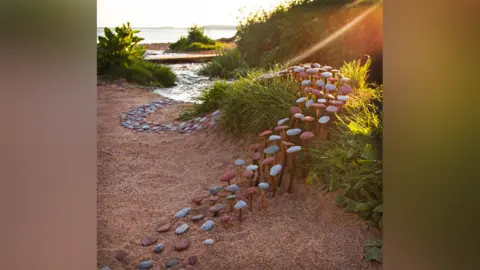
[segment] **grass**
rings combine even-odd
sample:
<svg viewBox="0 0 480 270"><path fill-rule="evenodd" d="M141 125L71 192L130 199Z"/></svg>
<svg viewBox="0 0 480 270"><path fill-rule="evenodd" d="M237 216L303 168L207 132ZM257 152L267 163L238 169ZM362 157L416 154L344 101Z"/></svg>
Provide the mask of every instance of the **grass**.
<svg viewBox="0 0 480 270"><path fill-rule="evenodd" d="M246 75L246 71L248 67L243 57L238 49L234 48L232 49L225 49L218 51L218 56L212 59L212 61L206 65L200 70L200 74L214 78L221 78L225 79L236 78L241 77Z"/></svg>
<svg viewBox="0 0 480 270"><path fill-rule="evenodd" d="M176 80L176 76L172 70L168 66L155 64L151 62L143 60L135 60L130 63L125 63L122 65L109 68L105 73L105 76L110 79L123 78L130 82L138 83L142 85L146 85L162 87L166 87L173 86Z"/></svg>
<svg viewBox="0 0 480 270"><path fill-rule="evenodd" d="M169 50L174 52L185 51L185 52L192 51L202 51L219 50L228 47L228 44L221 42L216 41L205 35L203 28L195 25L189 28L187 36L183 36L177 41L173 43L169 44Z"/></svg>
<svg viewBox="0 0 480 270"><path fill-rule="evenodd" d="M277 78L266 80L254 80L258 77L266 72L265 70L250 70L241 78L229 84L224 81L217 81L214 86L204 91L199 98L199 103L192 108L182 113L181 119L185 120L208 113L218 109L222 110L220 122L223 129L235 135L256 134L274 125L278 119L284 118L290 116L289 110L297 98L296 91L299 85L293 81L282 78Z"/></svg>

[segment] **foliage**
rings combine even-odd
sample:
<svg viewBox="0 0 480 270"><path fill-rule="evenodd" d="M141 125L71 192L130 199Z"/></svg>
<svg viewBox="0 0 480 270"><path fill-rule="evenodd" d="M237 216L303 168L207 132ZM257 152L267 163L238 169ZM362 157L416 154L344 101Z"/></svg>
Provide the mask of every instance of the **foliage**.
<svg viewBox="0 0 480 270"><path fill-rule="evenodd" d="M137 44L144 39L135 35L140 31L131 29L130 24L128 23L115 28L115 33L108 28L104 28L105 37L98 37L99 41L97 44L97 73L112 79L124 78L129 81L139 83L145 85L166 86L170 86L174 85L176 79L175 75L168 66L159 65L143 60L143 55L145 52L145 48Z"/></svg>
<svg viewBox="0 0 480 270"><path fill-rule="evenodd" d="M383 179L383 163L381 154L382 146L382 134L383 126L381 113L375 105L373 101L383 101L382 87L375 89L360 90L361 94L353 97L356 101L346 106L344 114L338 115L337 127L330 129L330 140L311 150L313 160L312 169L318 173L327 185L329 191L341 190L343 194L337 198L338 205L344 208L346 212L353 212L368 220L370 224L382 229Z"/></svg>
<svg viewBox="0 0 480 270"><path fill-rule="evenodd" d="M221 49L225 47L224 43L214 41L210 37L206 36L202 27L198 27L197 25L194 25L188 29L188 35L180 37L178 41L170 44L169 49L173 51L197 51L212 50Z"/></svg>
<svg viewBox="0 0 480 270"><path fill-rule="evenodd" d="M226 91L228 91L229 84L225 81L216 81L212 87L205 89L197 99L193 107L186 110L182 112L179 119L182 121L186 121L199 116L210 113L220 108L222 102L222 98L226 95Z"/></svg>
<svg viewBox="0 0 480 270"><path fill-rule="evenodd" d="M245 60L249 65L257 67L266 67L275 63L283 63L304 52L314 45L328 37L377 2L373 0L362 1L358 4L352 5L355 0L295 0L279 6L269 13L261 10L246 17L239 25L237 29L238 40L237 45L240 51L246 56ZM352 27L328 44L302 61L307 62L322 61L322 64L328 63L333 66L340 66L343 61L358 58L367 53L372 53L381 49L382 26L381 22L382 10L379 8L356 25Z"/></svg>
<svg viewBox="0 0 480 270"><path fill-rule="evenodd" d="M266 72L265 70L249 70L245 76L231 83L223 81L217 82L214 87L206 90L200 98L205 105L198 105L183 114L184 119L189 117L193 117L218 109L222 110L220 123L225 130L235 135L250 134L257 134L275 124L278 119L284 118L290 116L289 109L296 99L296 91L299 84L291 80L287 80L283 78L277 78L262 80L257 80L258 77ZM280 67L276 67L269 72L276 70Z"/></svg>
<svg viewBox="0 0 480 270"><path fill-rule="evenodd" d="M143 38L136 36L140 31L131 29L129 22L126 26L124 23L121 27L115 27L114 32L108 28L104 27L104 37L98 37L97 50L97 72L101 74L113 66L118 67L126 63L128 63L141 58L145 52L145 48L137 45Z"/></svg>
<svg viewBox="0 0 480 270"><path fill-rule="evenodd" d="M364 245L365 249L365 258L368 260L373 260L377 261L382 262L383 260L381 249L383 245L382 240L372 238L368 238Z"/></svg>
<svg viewBox="0 0 480 270"><path fill-rule="evenodd" d="M354 88L365 89L367 88L368 76L372 61L370 57L367 54L367 58L365 62L366 63L362 63L361 59L355 59L350 62L345 62L343 66L341 67L340 72L343 74L348 74L350 80Z"/></svg>
<svg viewBox="0 0 480 270"><path fill-rule="evenodd" d="M218 56L212 59L212 62L209 63L200 70L200 74L211 77L211 78L218 77L226 79L233 78L237 78L246 75L246 71L248 67L243 57L238 49L234 48L233 49L221 50L218 52Z"/></svg>

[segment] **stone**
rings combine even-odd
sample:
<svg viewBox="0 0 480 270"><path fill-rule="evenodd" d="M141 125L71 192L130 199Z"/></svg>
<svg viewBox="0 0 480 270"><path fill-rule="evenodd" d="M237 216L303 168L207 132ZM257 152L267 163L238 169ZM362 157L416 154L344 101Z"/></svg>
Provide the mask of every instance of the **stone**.
<svg viewBox="0 0 480 270"><path fill-rule="evenodd" d="M156 245L153 251L156 253L160 253L165 247L166 246L162 243L160 243Z"/></svg>
<svg viewBox="0 0 480 270"><path fill-rule="evenodd" d="M146 261L142 261L138 264L137 264L136 268L141 269L151 269L153 266L153 260L144 260Z"/></svg>
<svg viewBox="0 0 480 270"><path fill-rule="evenodd" d="M222 189L222 187L220 186L215 186L210 188L209 187L209 192L211 195L215 195L219 193ZM220 167L224 165L222 163Z"/></svg>
<svg viewBox="0 0 480 270"><path fill-rule="evenodd" d="M203 214L199 214L199 215L192 216L191 219L193 221L198 221L203 219L204 217L204 215Z"/></svg>
<svg viewBox="0 0 480 270"><path fill-rule="evenodd" d="M141 241L142 246L149 246L156 242L157 242L158 239L154 237L148 236L141 240Z"/></svg>
<svg viewBox="0 0 480 270"><path fill-rule="evenodd" d="M189 256L188 259L188 264L191 265L195 265L197 262L198 261L197 256Z"/></svg>
<svg viewBox="0 0 480 270"><path fill-rule="evenodd" d="M224 210L225 205L223 204L217 204L209 208L209 211L213 213L216 213L222 210L223 208Z"/></svg>
<svg viewBox="0 0 480 270"><path fill-rule="evenodd" d="M148 125L143 125L142 128L144 130L150 129L150 126Z"/></svg>
<svg viewBox="0 0 480 270"><path fill-rule="evenodd" d="M203 199L203 197L196 197L192 199L192 202L198 205L200 205L202 203Z"/></svg>
<svg viewBox="0 0 480 270"><path fill-rule="evenodd" d="M166 268L170 268L174 267L179 264L179 260L176 258L168 260L165 266Z"/></svg>
<svg viewBox="0 0 480 270"><path fill-rule="evenodd" d="M182 239L174 243L174 249L177 251L182 251L187 249L189 245L189 241L186 239Z"/></svg>
<svg viewBox="0 0 480 270"><path fill-rule="evenodd" d="M112 270L107 266L105 266L100 269L101 270Z"/></svg>
<svg viewBox="0 0 480 270"><path fill-rule="evenodd" d="M177 212L175 215L176 218L182 218L186 216L191 209L191 207L187 207Z"/></svg>
<svg viewBox="0 0 480 270"><path fill-rule="evenodd" d="M122 250L118 251L117 252L115 255L115 257L118 261L125 262L126 260L126 256L127 258L128 254L126 251Z"/></svg>
<svg viewBox="0 0 480 270"><path fill-rule="evenodd" d="M157 227L156 231L159 232L164 232L168 231L171 227L171 224L167 223Z"/></svg>
<svg viewBox="0 0 480 270"><path fill-rule="evenodd" d="M207 221L201 225L200 229L204 231L207 231L213 229L214 225L214 222L210 220Z"/></svg>
<svg viewBox="0 0 480 270"><path fill-rule="evenodd" d="M182 234L186 232L189 228L188 224L184 224L186 223L183 224L178 227L177 226L176 233L177 234Z"/></svg>
<svg viewBox="0 0 480 270"><path fill-rule="evenodd" d="M214 243L214 239L205 239L207 240L203 241L204 244L209 245L213 245Z"/></svg>

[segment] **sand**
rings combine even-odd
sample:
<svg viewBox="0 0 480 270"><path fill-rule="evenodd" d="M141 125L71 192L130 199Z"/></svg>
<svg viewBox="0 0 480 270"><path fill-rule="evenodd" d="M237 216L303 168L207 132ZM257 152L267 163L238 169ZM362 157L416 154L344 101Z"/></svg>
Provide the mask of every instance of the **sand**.
<svg viewBox="0 0 480 270"><path fill-rule="evenodd" d="M161 134L138 133L119 126L119 115L130 108L159 98L159 96L142 89L127 89L114 84L98 85L98 151L98 211L97 247L98 251L98 268L107 265L112 269L133 269L141 259L154 259L154 269L163 269L168 259L179 258L180 264L177 268L198 269L381 269L381 265L369 262L362 258L365 233L362 228L364 222L357 215L345 213L335 205L335 194L322 195L319 187L305 184L301 180L295 181L293 194L285 193L282 188L274 199L268 198L268 210L243 211L243 219L241 223L235 218L230 228L224 229L215 217L215 229L206 233L199 229L202 222L194 223L187 218L180 220L174 218L174 213L185 207L193 207L192 213L200 213L206 206L196 206L190 201L193 197L207 194L206 187L218 183L219 177L229 169L233 169L233 161L237 158L249 159L247 147L252 141L234 139L218 131L200 131L189 134L182 134L172 131ZM159 254L152 253L153 246L144 247L140 243L145 236L156 236L167 247ZM170 108L167 115L162 115L161 109L150 118L169 122L174 120L180 109L174 110ZM189 249L179 252L174 250L173 245L177 239L189 239ZM155 228L164 221L170 221L173 225L169 232L156 233ZM177 236L173 230L184 221L191 227L184 235ZM121 249L128 253L125 262L118 261L115 256ZM188 266L188 258L191 254L199 257L195 267ZM201 242L210 238L215 240L214 246L207 246ZM253 203L258 207L258 196Z"/></svg>

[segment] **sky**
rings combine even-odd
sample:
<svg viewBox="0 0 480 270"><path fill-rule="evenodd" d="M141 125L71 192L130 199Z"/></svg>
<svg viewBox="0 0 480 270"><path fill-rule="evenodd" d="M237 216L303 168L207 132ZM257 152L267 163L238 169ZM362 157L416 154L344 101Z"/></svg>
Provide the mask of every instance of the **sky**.
<svg viewBox="0 0 480 270"><path fill-rule="evenodd" d="M235 18L243 14L238 10L242 8L244 15L262 8L270 10L285 1L283 0L167 0L97 0L97 27L114 27L130 21L132 27L157 27L161 26L188 27L194 24L201 25L237 25L238 20Z"/></svg>

